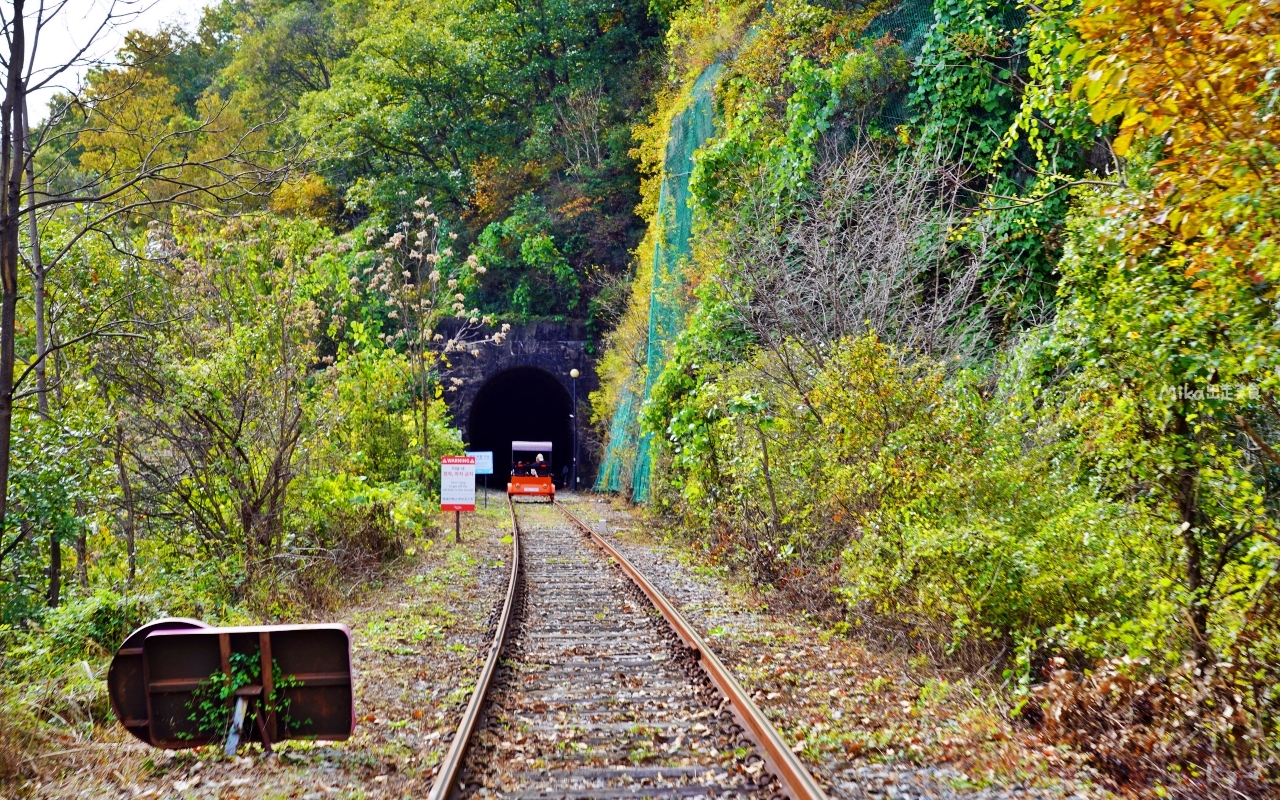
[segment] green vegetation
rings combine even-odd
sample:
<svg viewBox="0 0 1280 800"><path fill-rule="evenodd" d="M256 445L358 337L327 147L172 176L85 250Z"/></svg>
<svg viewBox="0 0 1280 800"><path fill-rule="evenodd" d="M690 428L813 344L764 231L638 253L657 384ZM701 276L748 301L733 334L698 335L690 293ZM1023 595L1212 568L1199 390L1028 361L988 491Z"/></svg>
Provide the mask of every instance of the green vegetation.
<svg viewBox="0 0 1280 800"><path fill-rule="evenodd" d="M451 357L502 343L512 322L571 318L601 328L610 320L643 221L632 213L639 199L629 120L647 101L665 20L640 2L557 2L525 7L479 0L352 2L345 0L222 0L203 10L194 28L129 33L115 63L93 68L77 95L61 94L25 119L26 84L9 84L3 115L6 157L0 272L0 516L0 671L9 679L1 696L0 769L48 725L90 726L110 718L102 682L107 658L132 627L160 615L197 616L211 622L296 619L336 608L436 526L439 457L463 447L443 400L460 386ZM7 14L8 68L20 73L42 26L95 23ZM439 635L429 624L412 635Z"/></svg>
<svg viewBox="0 0 1280 800"><path fill-rule="evenodd" d="M528 5L476 0L226 0L205 10L195 29L129 34L117 64L89 70L83 90L25 118L26 86L9 81L0 139L0 642L4 650L0 769L46 724L87 725L107 717L100 678L106 654L139 622L166 612L222 620L291 618L334 607L434 527L438 455L461 447L443 399L459 387L453 356L503 342L510 323L568 318L607 336L593 408L610 437L606 486L649 499L717 569L734 569L843 634L864 636L969 666L996 665L1026 718L1093 755L1114 782L1195 796L1257 794L1280 758L1280 510L1277 139L1275 58L1280 38L1275 0L1017 0L554 2ZM27 24L4 67L21 73ZM409 637L436 638L440 625L424 622Z"/></svg>
<svg viewBox="0 0 1280 800"><path fill-rule="evenodd" d="M230 675L218 669L200 682L187 706L190 711L189 720L195 724L198 735L221 739L232 723L232 701L239 688L260 682L262 673L261 650L251 653L232 653L229 659ZM272 658L272 671L273 689L269 696L264 698L261 707L256 702L247 710L242 725L242 731L250 732L259 712L278 715L279 730L283 732L309 724L310 720L293 720L287 712L291 703L284 690L304 685L293 676L284 674L276 660ZM195 735L178 733L179 737L195 738Z"/></svg>
<svg viewBox="0 0 1280 800"><path fill-rule="evenodd" d="M1271 122L1276 76L1266 65L1280 35L1273 6L1252 2L1154 3L1103 0L1043 5L941 0L913 31L909 2L883 18L909 21L886 35L878 11L796 1L738 5L707 0L683 6L670 24L668 85L659 108L679 108L705 65L718 58L715 135L693 156L693 254L678 267L683 293L679 339L657 367L633 354L654 349L649 278L642 274L601 373L606 385L593 400L601 421L627 415L627 392L646 384L640 430L653 439L651 498L689 544L845 630L974 664L1000 662L1025 714L1097 757L1114 781L1199 796L1257 791L1273 774L1280 739L1279 518L1275 398L1276 132ZM657 129L642 129L640 162L652 166L670 156L659 110ZM669 224L649 204L653 232Z"/></svg>

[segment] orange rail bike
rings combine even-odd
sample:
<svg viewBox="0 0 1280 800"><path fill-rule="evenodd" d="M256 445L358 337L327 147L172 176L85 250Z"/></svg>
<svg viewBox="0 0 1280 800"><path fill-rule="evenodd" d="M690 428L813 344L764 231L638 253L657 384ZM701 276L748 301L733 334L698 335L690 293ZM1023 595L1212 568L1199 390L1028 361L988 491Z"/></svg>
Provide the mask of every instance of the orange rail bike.
<svg viewBox="0 0 1280 800"><path fill-rule="evenodd" d="M555 497L555 487L552 476L551 461L552 441L512 441L512 447L510 476L507 488L508 497L544 497L553 502Z"/></svg>

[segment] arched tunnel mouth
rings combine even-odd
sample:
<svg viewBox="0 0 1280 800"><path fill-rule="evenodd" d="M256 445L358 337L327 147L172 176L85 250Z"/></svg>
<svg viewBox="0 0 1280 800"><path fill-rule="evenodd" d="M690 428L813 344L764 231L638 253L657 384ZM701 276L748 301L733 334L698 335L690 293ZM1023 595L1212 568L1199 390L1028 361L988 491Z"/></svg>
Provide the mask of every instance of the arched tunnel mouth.
<svg viewBox="0 0 1280 800"><path fill-rule="evenodd" d="M468 418L469 449L494 452L494 480L501 483L508 474L512 441L552 441L552 453L548 454L557 485L563 485L573 457L573 436L572 401L569 393L553 374L537 367L515 367L495 374L482 385L471 405Z"/></svg>

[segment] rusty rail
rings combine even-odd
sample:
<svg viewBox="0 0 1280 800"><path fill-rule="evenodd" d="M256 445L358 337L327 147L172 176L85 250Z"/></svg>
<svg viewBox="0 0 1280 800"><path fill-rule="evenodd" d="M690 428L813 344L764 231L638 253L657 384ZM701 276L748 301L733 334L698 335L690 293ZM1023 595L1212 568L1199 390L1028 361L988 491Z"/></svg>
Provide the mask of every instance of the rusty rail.
<svg viewBox="0 0 1280 800"><path fill-rule="evenodd" d="M752 741L759 747L769 769L778 779L787 795L794 800L827 800L823 792L771 723L699 634L684 618L677 608L617 550L558 501L553 502L577 526L583 530L615 560L632 580L646 595L685 644L694 651L699 663L712 681L729 700L732 713Z"/></svg>
<svg viewBox="0 0 1280 800"><path fill-rule="evenodd" d="M503 649L516 603L520 570L520 533L513 502L508 497L512 529L512 566L507 593L485 665L481 673L461 723L446 755L439 767L436 778L427 800L447 800L457 783L467 749L478 720Z"/></svg>

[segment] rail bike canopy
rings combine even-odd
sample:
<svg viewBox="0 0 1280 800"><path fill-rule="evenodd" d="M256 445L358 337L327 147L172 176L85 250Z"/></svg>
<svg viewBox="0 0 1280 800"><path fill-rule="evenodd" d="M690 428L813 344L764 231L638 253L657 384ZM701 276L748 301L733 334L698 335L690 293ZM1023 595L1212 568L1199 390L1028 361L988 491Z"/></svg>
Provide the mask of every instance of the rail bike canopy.
<svg viewBox="0 0 1280 800"><path fill-rule="evenodd" d="M518 440L512 442L512 453L514 458L517 453L526 454L549 453L553 450L551 441L522 441Z"/></svg>
<svg viewBox="0 0 1280 800"><path fill-rule="evenodd" d="M339 624L222 627L218 629L190 619L166 619L147 624L130 635L118 650L108 673L108 690L113 713L134 736L154 746L169 749L189 748L225 740L227 753L231 755L242 740L260 741L268 751L273 743L287 739L345 740L355 724L349 629Z"/></svg>

